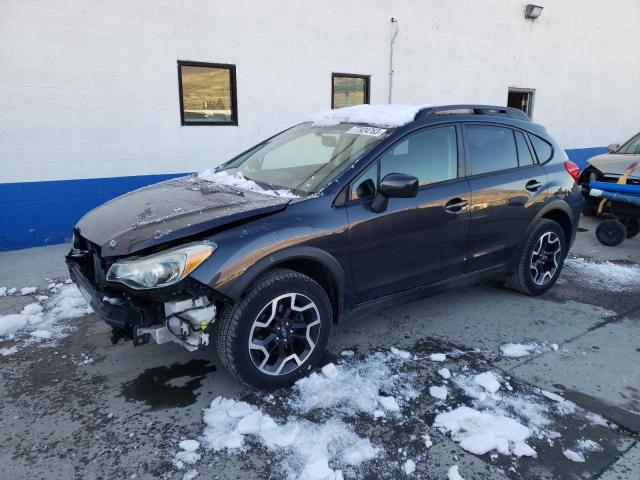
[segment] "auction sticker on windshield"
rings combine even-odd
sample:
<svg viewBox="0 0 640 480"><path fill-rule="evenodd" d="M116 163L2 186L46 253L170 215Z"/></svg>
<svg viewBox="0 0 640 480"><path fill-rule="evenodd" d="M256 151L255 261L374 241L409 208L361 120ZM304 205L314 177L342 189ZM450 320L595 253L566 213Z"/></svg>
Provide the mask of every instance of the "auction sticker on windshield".
<svg viewBox="0 0 640 480"><path fill-rule="evenodd" d="M378 137L382 135L386 132L386 129L373 127L359 126L354 126L349 130L345 133Z"/></svg>

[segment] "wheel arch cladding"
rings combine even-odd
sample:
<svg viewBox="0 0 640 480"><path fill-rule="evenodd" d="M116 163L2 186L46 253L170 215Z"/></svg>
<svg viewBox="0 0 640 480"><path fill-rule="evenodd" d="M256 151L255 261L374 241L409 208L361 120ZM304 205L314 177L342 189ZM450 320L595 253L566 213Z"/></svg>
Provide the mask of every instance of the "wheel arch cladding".
<svg viewBox="0 0 640 480"><path fill-rule="evenodd" d="M235 280L228 290L228 295L233 301L237 301L257 278L264 273L275 268L292 270L308 276L318 283L326 292L331 302L334 322L338 320L343 309L343 300L345 280L345 273L340 264L335 258L325 251L311 247L301 247L274 253L258 261L239 278Z"/></svg>
<svg viewBox="0 0 640 480"><path fill-rule="evenodd" d="M541 218L552 220L559 224L561 227L565 236L565 243L570 244L572 238L573 223L568 213L561 209L555 208L544 213Z"/></svg>

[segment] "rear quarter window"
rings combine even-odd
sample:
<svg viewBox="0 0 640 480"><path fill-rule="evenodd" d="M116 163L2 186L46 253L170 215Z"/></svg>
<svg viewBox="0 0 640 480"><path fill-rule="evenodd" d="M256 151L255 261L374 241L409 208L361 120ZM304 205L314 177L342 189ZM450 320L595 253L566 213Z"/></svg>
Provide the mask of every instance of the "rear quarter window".
<svg viewBox="0 0 640 480"><path fill-rule="evenodd" d="M553 147L546 141L535 135L530 134L529 136L538 160L540 164L547 162L552 156L553 151Z"/></svg>

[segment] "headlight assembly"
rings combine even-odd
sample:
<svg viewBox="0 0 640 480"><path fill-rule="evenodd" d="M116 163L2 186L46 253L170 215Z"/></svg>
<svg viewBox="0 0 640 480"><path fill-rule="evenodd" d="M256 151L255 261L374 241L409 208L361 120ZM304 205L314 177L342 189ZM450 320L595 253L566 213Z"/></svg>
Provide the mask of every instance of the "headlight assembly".
<svg viewBox="0 0 640 480"><path fill-rule="evenodd" d="M145 257L117 262L110 267L106 277L107 281L122 283L134 289L150 289L168 286L178 282L187 276L213 253L217 247L214 243L193 243L171 249Z"/></svg>

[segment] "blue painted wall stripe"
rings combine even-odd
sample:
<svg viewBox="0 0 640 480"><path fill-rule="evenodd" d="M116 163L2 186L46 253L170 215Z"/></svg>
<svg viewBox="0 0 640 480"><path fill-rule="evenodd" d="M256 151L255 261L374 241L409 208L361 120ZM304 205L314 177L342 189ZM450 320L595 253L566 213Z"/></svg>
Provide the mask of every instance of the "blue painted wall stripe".
<svg viewBox="0 0 640 480"><path fill-rule="evenodd" d="M0 250L12 250L58 243L68 240L72 234L72 228L85 213L99 205L115 197L135 189L164 180L184 175L184 174L152 175L90 179L16 183L0 183ZM586 166L587 159L597 154L606 153L606 148L567 149L567 156L582 168Z"/></svg>
<svg viewBox="0 0 640 480"><path fill-rule="evenodd" d="M592 157L598 155L603 154L608 152L608 149L605 147L596 147L592 148L572 149L567 149L566 151L568 158L579 166L581 171L587 166L587 160Z"/></svg>
<svg viewBox="0 0 640 480"><path fill-rule="evenodd" d="M152 175L106 178L0 184L0 251L26 248L64 242L70 239L73 227L86 212L115 197L135 189L185 174Z"/></svg>

